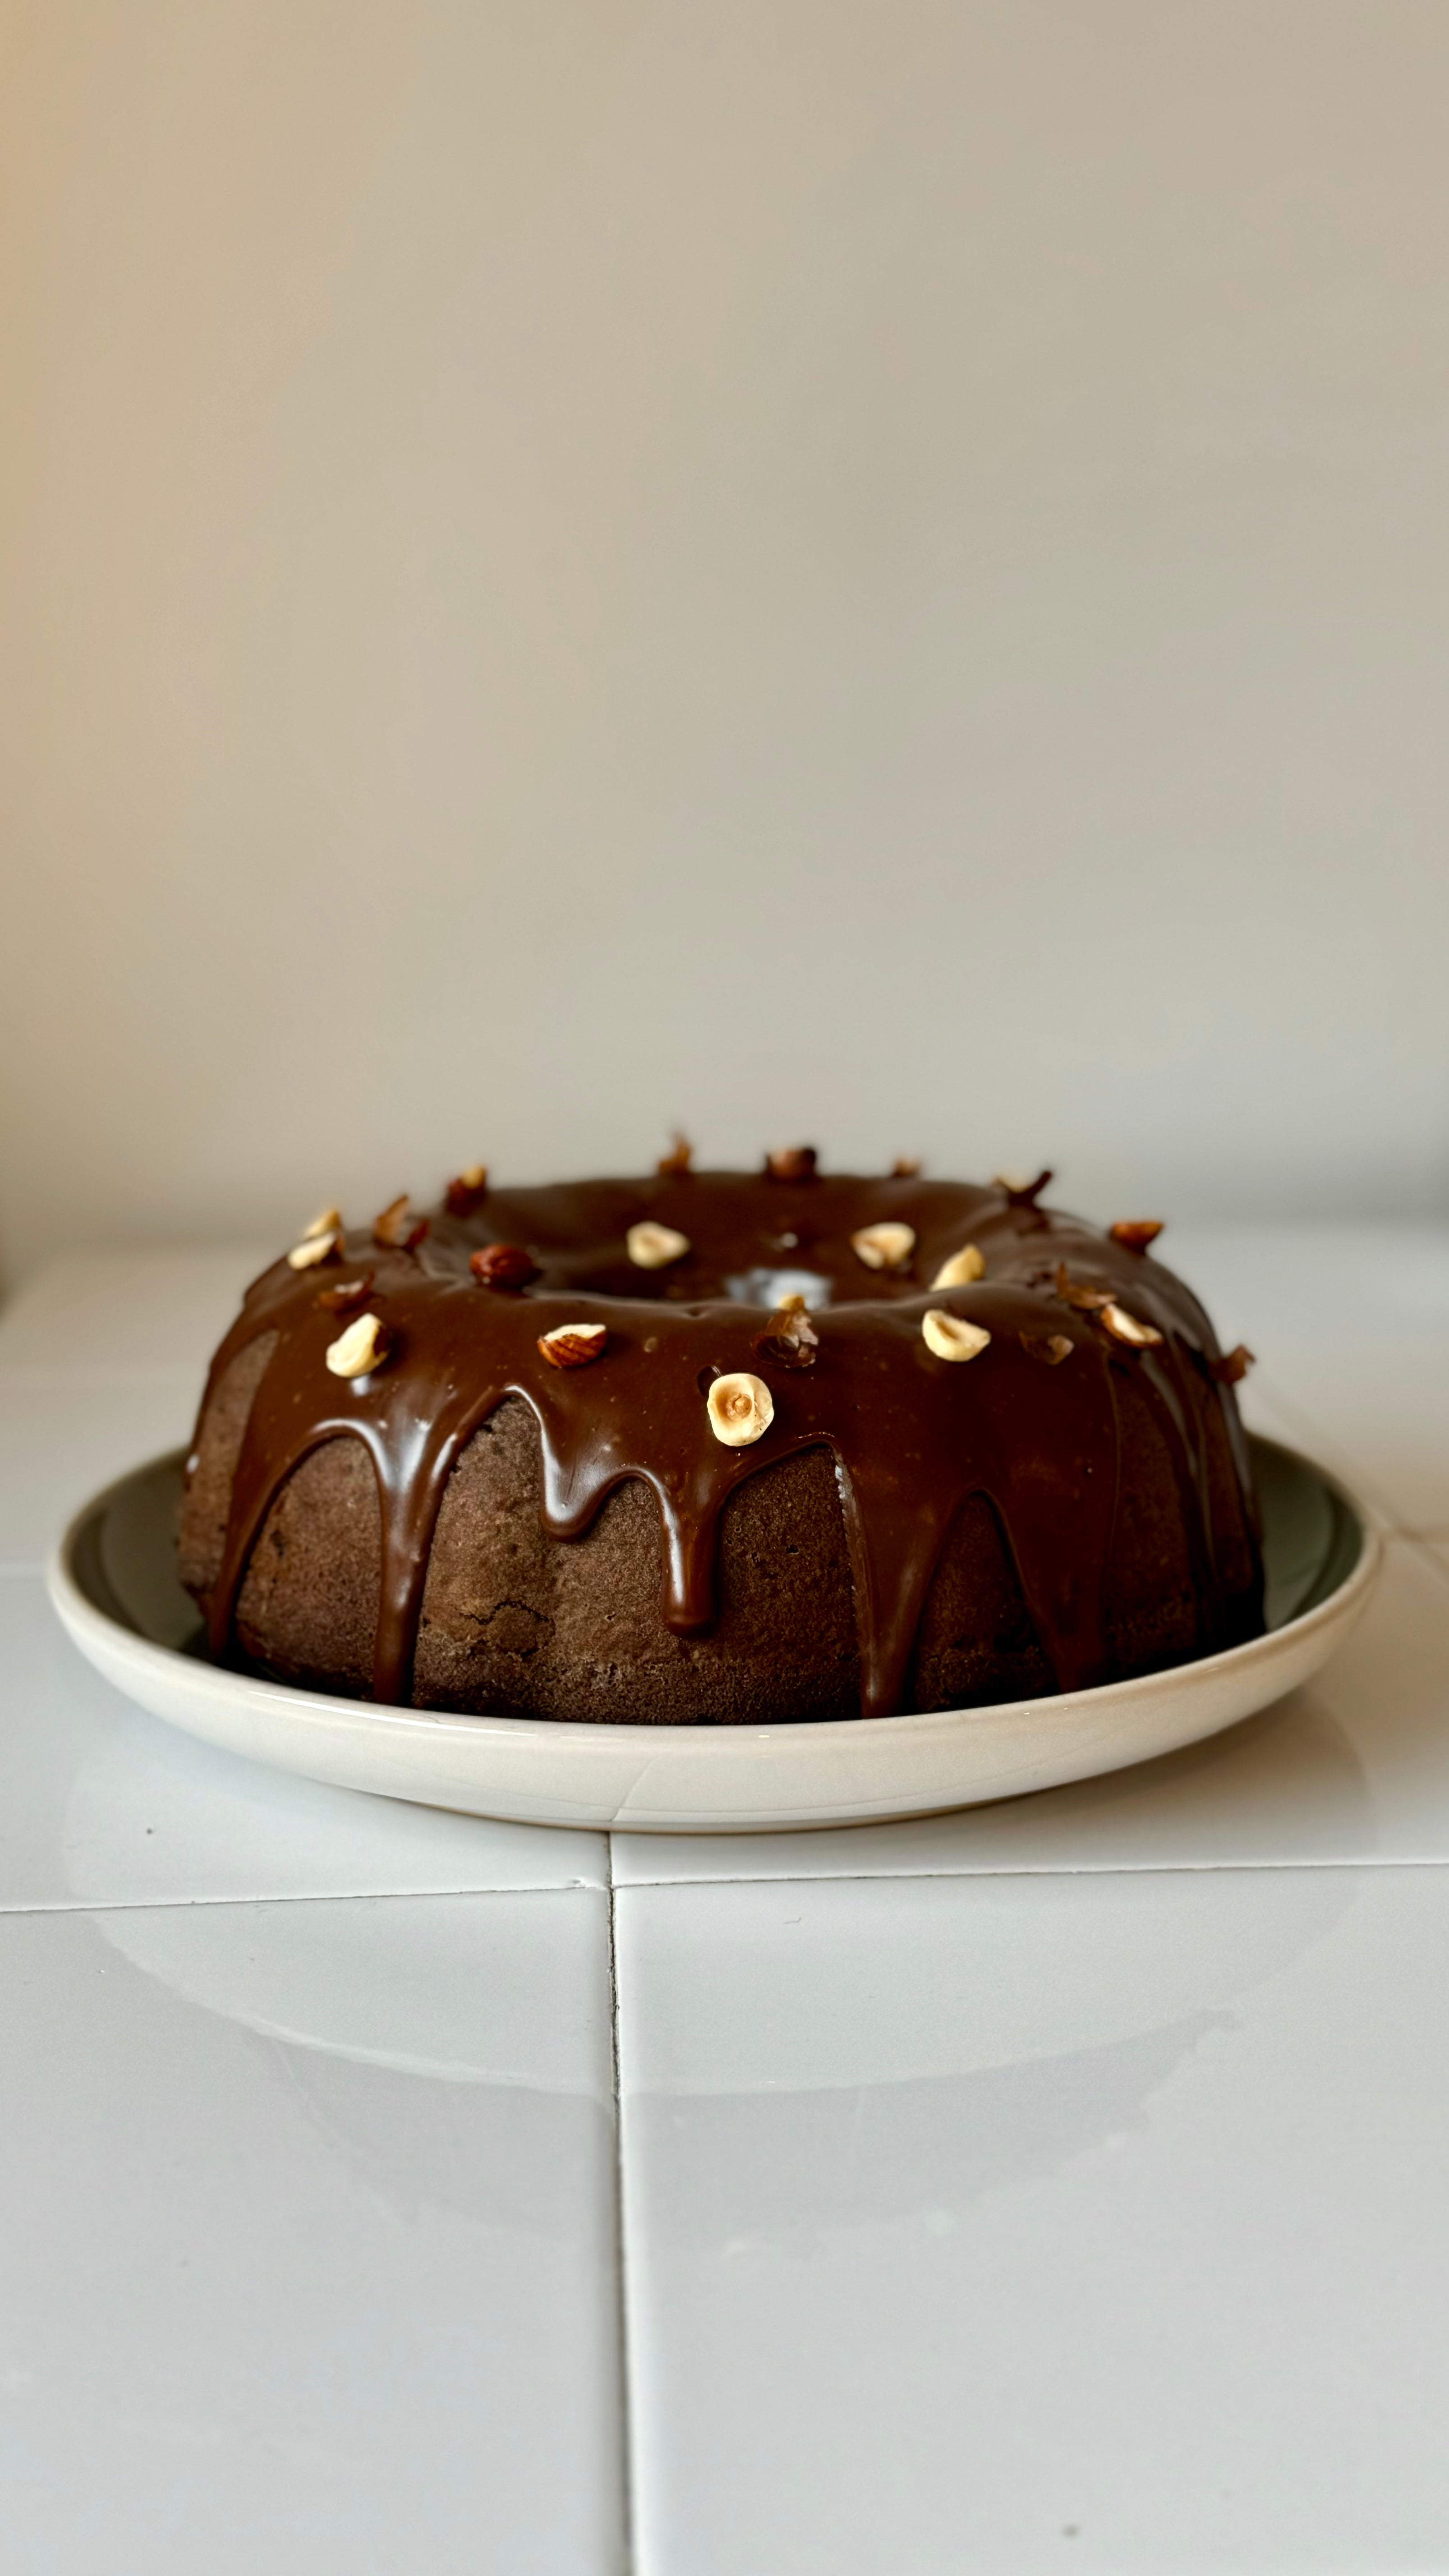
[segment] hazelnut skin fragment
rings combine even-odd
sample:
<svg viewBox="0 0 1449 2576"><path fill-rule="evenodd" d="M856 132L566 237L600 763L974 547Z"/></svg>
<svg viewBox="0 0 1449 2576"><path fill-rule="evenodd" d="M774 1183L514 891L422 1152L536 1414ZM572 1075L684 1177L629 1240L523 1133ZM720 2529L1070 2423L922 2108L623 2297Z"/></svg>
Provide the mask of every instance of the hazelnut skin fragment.
<svg viewBox="0 0 1449 2576"><path fill-rule="evenodd" d="M1115 1302L1110 1291L1097 1290L1072 1279L1064 1263L1058 1263L1054 1277L1054 1292L1061 1301L1079 1311L1100 1313Z"/></svg>
<svg viewBox="0 0 1449 2576"><path fill-rule="evenodd" d="M1255 1355L1241 1342L1230 1352L1208 1361L1208 1372L1215 1382L1227 1385L1239 1384L1255 1362Z"/></svg>
<svg viewBox="0 0 1449 2576"><path fill-rule="evenodd" d="M774 1417L774 1402L766 1383L752 1372L740 1371L721 1375L709 1385L706 1401L710 1426L716 1438L729 1447L741 1447L753 1444L769 1429Z"/></svg>
<svg viewBox="0 0 1449 2576"><path fill-rule="evenodd" d="M1071 1356L1076 1346L1071 1338L1063 1334L1038 1334L1023 1332L1018 1337L1026 1355L1046 1365L1059 1365Z"/></svg>
<svg viewBox="0 0 1449 2576"><path fill-rule="evenodd" d="M819 1337L806 1311L803 1298L791 1292L772 1314L768 1328L753 1340L755 1354L767 1364L798 1370L813 1367L819 1346Z"/></svg>

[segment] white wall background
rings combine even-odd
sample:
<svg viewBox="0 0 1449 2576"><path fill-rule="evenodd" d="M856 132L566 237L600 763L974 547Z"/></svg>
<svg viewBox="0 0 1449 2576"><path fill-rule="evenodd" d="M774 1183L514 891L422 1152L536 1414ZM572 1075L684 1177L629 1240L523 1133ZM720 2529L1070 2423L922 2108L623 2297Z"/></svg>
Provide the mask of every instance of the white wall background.
<svg viewBox="0 0 1449 2576"><path fill-rule="evenodd" d="M378 0L32 0L6 8L0 78L2 424L0 1258L12 1277L48 1250L99 1239L286 1229L325 1194L357 1212L479 1155L512 1177L646 1165L677 1118L716 1159L807 1136L841 1162L919 1149L948 1169L1053 1160L1067 1198L1099 1212L1438 1210L1449 1204L1449 9L1442 0L382 0Z"/></svg>

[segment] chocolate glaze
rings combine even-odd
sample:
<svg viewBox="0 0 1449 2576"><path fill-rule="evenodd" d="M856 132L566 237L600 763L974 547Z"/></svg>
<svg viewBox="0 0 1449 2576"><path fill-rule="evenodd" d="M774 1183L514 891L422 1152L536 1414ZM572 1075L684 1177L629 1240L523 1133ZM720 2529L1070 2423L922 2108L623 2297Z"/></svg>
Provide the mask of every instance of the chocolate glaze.
<svg viewBox="0 0 1449 2576"><path fill-rule="evenodd" d="M448 1474L473 1432L507 1395L522 1396L540 1425L546 1528L561 1541L581 1537L615 1485L637 1477L657 1494L665 1543L664 1621L680 1634L711 1624L719 1514L740 1482L796 1450L823 1444L834 1457L853 1572L866 1717L901 1708L914 1638L944 1544L963 1503L981 1493L994 1505L1040 1642L1062 1691L1108 1677L1105 1612L1120 1483L1115 1384L1130 1371L1149 1387L1177 1470L1203 1611L1202 1652L1226 1641L1205 1434L1213 1410L1224 1419L1250 1526L1255 1526L1246 1450L1231 1389L1207 1374L1218 1347L1198 1301L1162 1264L1018 1193L914 1177L770 1176L719 1172L493 1191L470 1218L439 1213L411 1252L351 1233L337 1263L297 1273L281 1261L256 1280L214 1362L202 1411L236 1355L264 1333L278 1337L252 1406L233 1486L224 1558L208 1607L212 1653L225 1656L247 1561L280 1487L308 1452L335 1436L361 1440L375 1467L381 1508L382 1582L372 1688L379 1702L406 1702L432 1533ZM374 1275L367 1301L395 1335L386 1363L351 1382L330 1374L324 1356L346 1319L318 1305L319 1289L366 1270ZM712 1436L702 1391L716 1373L751 1369L772 1387L774 1424L753 1447L730 1450ZM775 1365L755 1349L780 1288L799 1287L803 1273L820 1344L808 1371ZM1076 1282L1106 1290L1165 1337L1152 1348L1127 1347L1056 1293L1057 1264ZM965 1365L938 1360L922 1341L921 1317L936 1304L989 1330L990 1347ZM540 1275L521 1293L481 1288L467 1268L470 1253L494 1241L526 1246ZM596 1363L560 1372L539 1354L538 1336L567 1321L605 1322L610 1340ZM888 1275L866 1269L850 1245L858 1228L903 1219L918 1237L910 1265ZM689 1237L690 1254L665 1270L640 1270L625 1252L626 1229L647 1216ZM931 1289L939 1265L968 1241L983 1252L987 1275L966 1288ZM1070 1339L1069 1358L1044 1367L1025 1344L1048 1334Z"/></svg>

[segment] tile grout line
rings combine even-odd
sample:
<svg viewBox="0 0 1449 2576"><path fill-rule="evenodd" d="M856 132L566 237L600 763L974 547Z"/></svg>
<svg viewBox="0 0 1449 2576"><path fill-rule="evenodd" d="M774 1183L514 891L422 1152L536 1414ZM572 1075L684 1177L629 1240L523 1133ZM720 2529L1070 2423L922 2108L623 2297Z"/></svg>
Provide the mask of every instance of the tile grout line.
<svg viewBox="0 0 1449 2576"><path fill-rule="evenodd" d="M1449 1869L1449 1855L1351 1854L1265 1860L1244 1856L1219 1859L1037 1863L1020 1865L771 1872L718 1875L642 1877L622 1882L623 1891L737 1886L766 1887L887 1884L905 1881L962 1882L1016 1878L1098 1877L1229 1873L1252 1876L1291 1871ZM600 1891L608 1897L612 2075L618 2132L620 2075L614 1908L619 1887L613 1876L611 1851L609 1876L603 1882L583 1879L510 1885L415 1888L382 1887L209 1896L75 1899L64 1902L0 1902L0 1923L9 1918L197 1910L276 1905L454 1902L469 1899Z"/></svg>
<svg viewBox="0 0 1449 2576"><path fill-rule="evenodd" d="M604 1892L608 1882L574 1879L511 1885L405 1888L388 1887L324 1890L281 1890L251 1894L179 1897L156 1896L127 1899L75 1899L62 1902L0 1902L0 1922L9 1917L92 1915L114 1912L211 1909L236 1906L421 1902L516 1896L537 1893Z"/></svg>
<svg viewBox="0 0 1449 2576"><path fill-rule="evenodd" d="M886 1884L904 1881L959 1882L1003 1879L1205 1874L1267 1875L1276 1872L1331 1870L1449 1869L1449 1855L1308 1855L1301 1858L1270 1860L1242 1857L1194 1861L1165 1859L1140 1862L1117 1860L1098 1863L1064 1862L1017 1865L855 1870L784 1870L779 1873L644 1877L623 1881L624 1889L711 1888L733 1886L767 1887Z"/></svg>
<svg viewBox="0 0 1449 2576"><path fill-rule="evenodd" d="M628 2283L625 2223L619 1994L616 1933L616 1891L613 1867L612 1834L607 1834L608 1962L610 1998L611 2064L614 2123L614 2179L617 2363L620 2398L620 2464L622 2543L622 2576L632 2576L635 2567L634 2528L633 2428L630 2373Z"/></svg>

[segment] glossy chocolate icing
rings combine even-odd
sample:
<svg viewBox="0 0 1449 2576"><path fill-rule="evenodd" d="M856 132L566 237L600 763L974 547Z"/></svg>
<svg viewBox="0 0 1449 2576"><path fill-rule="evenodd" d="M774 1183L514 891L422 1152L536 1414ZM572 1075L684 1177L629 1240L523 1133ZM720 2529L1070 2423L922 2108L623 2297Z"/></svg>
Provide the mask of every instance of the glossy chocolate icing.
<svg viewBox="0 0 1449 2576"><path fill-rule="evenodd" d="M382 1576L373 1683L376 1700L405 1703L433 1529L449 1472L478 1425L510 1394L530 1405L541 1433L546 1528L561 1541L581 1537L615 1485L640 1478L657 1496L665 1542L665 1623L685 1635L711 1623L719 1514L742 1481L798 1449L824 1445L834 1457L853 1575L866 1717L902 1707L912 1646L941 1553L963 1503L981 1493L994 1507L1038 1638L1062 1691L1107 1678L1106 1603L1120 1488L1116 1385L1130 1372L1148 1387L1179 1478L1203 1618L1202 1652L1243 1634L1240 1594L1227 1632L1207 1446L1209 1416L1222 1415L1250 1527L1254 1522L1246 1451L1231 1390L1211 1374L1218 1347L1198 1301L1160 1262L1019 1191L921 1179L664 1171L654 1178L490 1191L467 1218L438 1211L411 1250L350 1233L327 1265L298 1272L281 1261L256 1280L214 1361L202 1412L231 1362L262 1334L276 1337L249 1416L232 1492L224 1559L208 1605L212 1653L225 1656L248 1559L280 1487L308 1452L337 1436L361 1440L374 1463L381 1505ZM330 1374L325 1355L347 1320L318 1296L371 1272L364 1306L384 1319L392 1338L384 1364L352 1381ZM775 1401L772 1426L754 1446L731 1450L711 1435L704 1392L715 1375L741 1369L763 1377ZM758 1347L780 1295L805 1292L819 1343L810 1366L787 1365ZM964 1366L934 1357L920 1331L930 1305L987 1328L990 1345ZM1114 1339L1095 1312L1062 1298L1059 1264L1069 1284L1106 1291L1164 1338L1141 1349ZM573 1321L608 1325L604 1355L579 1369L556 1369L537 1348L544 1332ZM914 1255L901 1271L870 1271L851 1247L854 1232L889 1219L915 1229ZM527 1247L539 1275L522 1291L480 1286L468 1256L498 1242ZM687 1257L654 1271L629 1261L626 1230L647 1218L689 1238ZM966 1287L932 1289L939 1266L968 1242L980 1247L986 1275Z"/></svg>

